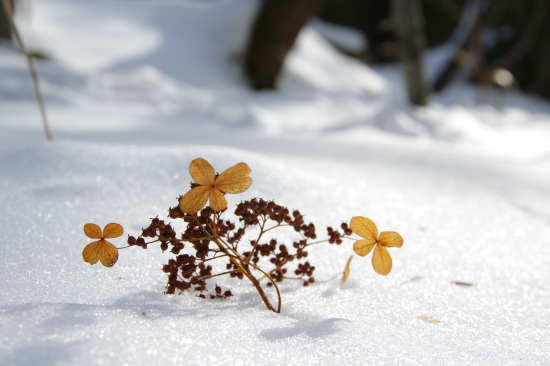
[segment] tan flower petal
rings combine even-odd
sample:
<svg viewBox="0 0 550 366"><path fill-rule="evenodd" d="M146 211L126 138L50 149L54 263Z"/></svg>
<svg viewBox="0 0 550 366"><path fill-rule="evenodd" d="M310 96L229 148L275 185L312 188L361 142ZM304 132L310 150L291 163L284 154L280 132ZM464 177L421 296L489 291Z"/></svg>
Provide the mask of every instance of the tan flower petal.
<svg viewBox="0 0 550 366"><path fill-rule="evenodd" d="M368 240L378 240L378 229L375 223L371 220L367 218L358 216L357 217L353 217L350 223L350 226L354 233L355 233Z"/></svg>
<svg viewBox="0 0 550 366"><path fill-rule="evenodd" d="M199 158L192 161L189 168L189 171L192 177L195 182L201 185L208 186L213 186L215 179L215 170L207 160Z"/></svg>
<svg viewBox="0 0 550 366"><path fill-rule="evenodd" d="M372 239L373 240L359 240L355 242L354 247L354 252L359 255L361 256L365 256L370 253L373 248L376 244L376 240Z"/></svg>
<svg viewBox="0 0 550 366"><path fill-rule="evenodd" d="M216 179L215 183L215 187L219 189L224 192L234 194L241 193L247 190L251 185L253 180L249 176L252 170L246 163L241 162L229 168L225 171Z"/></svg>
<svg viewBox="0 0 550 366"><path fill-rule="evenodd" d="M213 210L217 211L221 211L226 209L228 205L228 203L226 199L222 193L217 189L212 187L212 191L210 197L210 206Z"/></svg>
<svg viewBox="0 0 550 366"><path fill-rule="evenodd" d="M124 233L124 229L123 228L120 224L114 223L108 223L103 230L103 238L114 238L119 237Z"/></svg>
<svg viewBox="0 0 550 366"><path fill-rule="evenodd" d="M351 274L351 264L354 257L352 254L347 262L343 275L341 286L344 287L345 284L347 280Z"/></svg>
<svg viewBox="0 0 550 366"><path fill-rule="evenodd" d="M404 241L402 237L399 233L395 232L382 232L381 234L380 232L379 244L386 247L402 247Z"/></svg>
<svg viewBox="0 0 550 366"><path fill-rule="evenodd" d="M92 239L101 239L103 234L101 228L97 225L93 223L89 223L85 225L84 226L84 231L85 235Z"/></svg>
<svg viewBox="0 0 550 366"><path fill-rule="evenodd" d="M99 260L99 248L103 240L98 240L87 245L84 249L82 253L84 261L89 262L91 265L96 264Z"/></svg>
<svg viewBox="0 0 550 366"><path fill-rule="evenodd" d="M189 191L180 199L179 206L181 211L185 213L195 213L202 209L206 204L210 195L212 188L208 186L199 186L194 188Z"/></svg>
<svg viewBox="0 0 550 366"><path fill-rule="evenodd" d="M118 258L118 249L111 243L105 240L101 240L98 248L99 258L102 264L107 267L111 267L117 262Z"/></svg>
<svg viewBox="0 0 550 366"><path fill-rule="evenodd" d="M381 275L386 275L390 273L392 268L392 259L387 249L381 245L377 245L374 251L372 261L373 266L376 272Z"/></svg>

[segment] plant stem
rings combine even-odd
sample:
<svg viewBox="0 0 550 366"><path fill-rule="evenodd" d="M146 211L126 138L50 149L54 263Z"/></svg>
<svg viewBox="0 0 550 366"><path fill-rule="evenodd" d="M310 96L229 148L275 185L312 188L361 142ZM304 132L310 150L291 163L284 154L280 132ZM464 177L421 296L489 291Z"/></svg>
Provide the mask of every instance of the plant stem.
<svg viewBox="0 0 550 366"><path fill-rule="evenodd" d="M275 288L277 293L278 299L278 307L276 311L274 312L279 313L280 313L282 306L282 299L280 291L278 286L268 273L264 271L264 270L257 266L252 263L249 264L259 271L263 273L271 282ZM261 290L261 285L260 285L258 280L256 280L260 288ZM263 293L263 288L262 291Z"/></svg>
<svg viewBox="0 0 550 366"><path fill-rule="evenodd" d="M248 266L253 256L264 232L264 227L266 222L265 218L260 226L260 232L251 251L250 252L246 261L246 265Z"/></svg>
<svg viewBox="0 0 550 366"><path fill-rule="evenodd" d="M260 282L247 270L244 267L236 257L230 255L226 252L229 255L230 259L235 265L252 283L260 295L265 304L268 309L278 313L280 312L281 303L279 300L279 306L277 311L275 309L261 286ZM213 241L219 246L220 250L225 251L227 250L220 241L216 237ZM252 266L257 267L251 264Z"/></svg>
<svg viewBox="0 0 550 366"><path fill-rule="evenodd" d="M220 273L214 275L206 276L198 276L197 278L205 279L209 279L215 277L223 275L226 275L232 273L241 272L237 270L231 270L233 271L228 271Z"/></svg>
<svg viewBox="0 0 550 366"><path fill-rule="evenodd" d="M13 10L8 0L1 0L6 14L14 35L23 53L25 54L30 72L32 77L36 96L38 101L40 111L42 119L47 140L50 141L52 140L52 136L50 131L42 96L39 85L38 78L31 56L27 50L24 44L13 18Z"/></svg>
<svg viewBox="0 0 550 366"><path fill-rule="evenodd" d="M277 313L280 313L281 307L282 306L280 293L278 287L277 290L279 301L279 305L277 311L273 306L271 302L262 288L260 283L249 270L246 269L242 262L244 262L239 253L222 240L217 234L217 232L214 219L214 227L212 231L214 233L214 237L212 237L199 221L199 224L205 234L210 240L215 242L221 251L229 257L231 261L238 269L241 272L250 280L260 295L265 304L268 309ZM256 265L250 264L262 272L267 275L264 271L255 266ZM233 251L234 255L230 255L229 251ZM198 221L199 220L195 218Z"/></svg>

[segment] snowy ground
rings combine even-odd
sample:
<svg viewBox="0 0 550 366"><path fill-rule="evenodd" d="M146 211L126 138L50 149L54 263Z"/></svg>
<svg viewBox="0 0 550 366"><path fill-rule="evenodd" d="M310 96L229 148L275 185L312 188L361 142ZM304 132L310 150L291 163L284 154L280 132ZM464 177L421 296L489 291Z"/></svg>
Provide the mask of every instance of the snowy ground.
<svg viewBox="0 0 550 366"><path fill-rule="evenodd" d="M32 0L20 14L19 22L31 47L49 54L51 60L37 62L55 141L45 142L24 58L4 46L0 50L0 200L4 214L0 218L0 365L192 365L196 364L291 365L439 364L454 365L550 365L550 109L545 102L501 90L489 93L486 105L475 106L477 89L459 82L427 108L412 111L403 103L402 83L395 67L371 69L336 54L312 28L305 29L288 61L280 91L255 94L247 90L238 67L256 0L171 1ZM218 281L237 295L227 300L203 300L191 295L163 296L165 277L160 268L169 256L157 248L146 251L136 248L121 251L119 262L111 269L82 262L81 251L89 241L81 231L84 223L121 223L129 234L137 234L153 215L163 216L189 185L188 164L194 157L208 158L219 172L242 160L252 166L254 183L244 195L228 195L230 206L245 198L263 197L300 210L322 230L358 215L372 218L382 230L396 230L406 239L403 248L391 250L395 268L386 278L374 274L369 257L354 259L352 277L343 290L338 280L304 288L295 284L283 284L283 311L280 315L267 311L250 285L227 279ZM340 247L319 247L310 252L320 281L341 271L353 246L348 242ZM428 63L432 75L439 56L434 53ZM469 282L474 286L457 286L455 282ZM123 237L112 242L122 247Z"/></svg>

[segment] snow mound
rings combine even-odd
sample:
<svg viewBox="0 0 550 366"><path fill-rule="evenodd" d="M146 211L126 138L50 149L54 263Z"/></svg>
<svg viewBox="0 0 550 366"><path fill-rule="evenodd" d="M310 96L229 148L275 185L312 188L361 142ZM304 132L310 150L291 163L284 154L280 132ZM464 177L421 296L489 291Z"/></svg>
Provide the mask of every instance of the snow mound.
<svg viewBox="0 0 550 366"><path fill-rule="evenodd" d="M7 47L0 48L0 233L0 365L259 365L471 364L484 365L549 364L550 334L550 246L550 147L548 103L508 92L489 93L489 105L475 106L476 89L458 82L428 108L412 109L406 106L402 79L396 66L371 68L338 54L312 27L303 30L283 72L280 91L256 93L248 91L238 66L257 1L165 1L43 0L30 2L32 19L20 18L28 42L51 56L51 60L36 60L55 140L45 144L31 83L22 56ZM128 234L138 234L153 216L166 217L167 211L189 187L188 163L199 156L210 161L219 172L243 160L251 166L254 183L243 195L227 195L231 207L245 198L262 197L301 211L322 238L327 225L337 225L359 215L374 219L381 231L396 230L406 239L403 248L391 250L395 269L386 277L375 275L368 257L354 259L350 281L341 289L338 277L352 252L352 244L315 246L309 253L318 283L305 288L295 283L282 283L283 314L271 313L247 281L219 278L219 283L236 295L226 300L199 299L189 292L179 296L162 295L167 278L160 268L171 256L158 248L121 250L120 259L112 269L84 263L81 252L89 241L82 232L83 224L120 222ZM122 247L125 236L112 241Z"/></svg>

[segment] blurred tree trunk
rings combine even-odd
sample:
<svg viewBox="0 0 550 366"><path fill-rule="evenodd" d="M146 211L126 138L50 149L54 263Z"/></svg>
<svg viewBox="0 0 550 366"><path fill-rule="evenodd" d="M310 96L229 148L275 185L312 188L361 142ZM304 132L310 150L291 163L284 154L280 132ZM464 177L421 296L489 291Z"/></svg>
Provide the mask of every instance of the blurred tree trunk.
<svg viewBox="0 0 550 366"><path fill-rule="evenodd" d="M0 2L0 39L11 41L11 30L9 21L7 15L6 11L7 11L3 6L1 0ZM14 8L14 0L9 0L11 6L12 12Z"/></svg>
<svg viewBox="0 0 550 366"><path fill-rule="evenodd" d="M399 56L407 85L409 101L413 104L423 106L427 105L428 91L424 76L422 57L425 47L424 22L419 0L392 0L392 15Z"/></svg>
<svg viewBox="0 0 550 366"><path fill-rule="evenodd" d="M453 59L449 61L449 62L437 78L434 85L434 90L437 92L442 91L452 79L457 70L465 65L465 60L475 46L479 45L483 30L489 18L498 6L504 3L500 0L489 0L489 4L484 9L479 11L474 22L472 29L463 43L455 53Z"/></svg>
<svg viewBox="0 0 550 366"><path fill-rule="evenodd" d="M256 17L251 33L247 51L245 56L244 71L251 85L255 90L268 89L275 89L277 85L277 80L283 66L286 56L292 47L299 32L309 19L317 10L323 0L264 0Z"/></svg>

